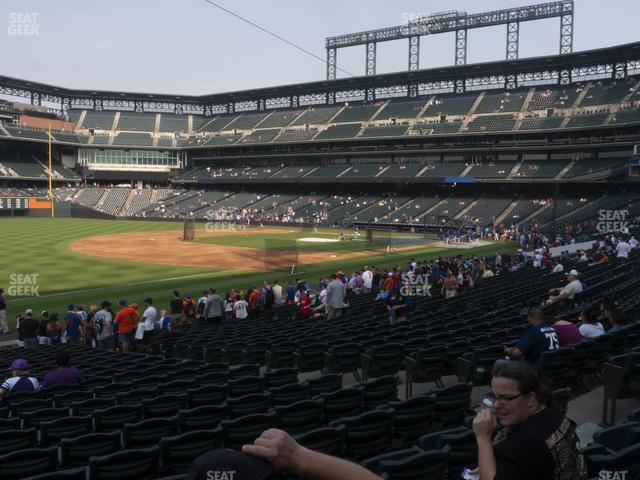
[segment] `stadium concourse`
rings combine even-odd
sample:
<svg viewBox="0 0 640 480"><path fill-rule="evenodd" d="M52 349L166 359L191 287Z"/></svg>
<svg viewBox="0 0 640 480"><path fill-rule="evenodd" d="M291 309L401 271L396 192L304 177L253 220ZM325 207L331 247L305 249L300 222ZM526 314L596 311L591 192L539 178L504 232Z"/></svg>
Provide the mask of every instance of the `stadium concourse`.
<svg viewBox="0 0 640 480"><path fill-rule="evenodd" d="M35 321L30 310L20 320L21 347L0 351L0 359L29 385L5 382L1 413L0 474L9 480L54 471L66 478L84 478L86 467L91 478L135 478L183 478L195 457L219 447L235 449L252 442L269 427L288 431L302 446L357 462L376 473L384 473L392 461L396 472L413 471L411 478L459 477L463 468L477 466L476 438L470 422L485 400L494 363L508 353L534 368L568 418L575 422L591 478L602 478L602 472L623 471L637 479L637 433L640 417L637 382L640 297L640 252L634 239L625 234L596 237L588 249L561 247L557 256L540 239L533 260L520 253L482 258L450 257L428 262L413 261L386 272L367 267L351 275L340 272L323 278L317 287L301 278L284 289L266 282L245 292L236 289L225 300L212 289L201 299L183 298L178 291L167 305L147 298L143 308L120 300L117 308L105 301L98 312L81 312L72 304L64 318ZM555 332L553 341L531 349L524 339L542 326ZM576 330L578 338L568 341L567 325ZM513 345L522 352L522 360L512 350Z"/></svg>

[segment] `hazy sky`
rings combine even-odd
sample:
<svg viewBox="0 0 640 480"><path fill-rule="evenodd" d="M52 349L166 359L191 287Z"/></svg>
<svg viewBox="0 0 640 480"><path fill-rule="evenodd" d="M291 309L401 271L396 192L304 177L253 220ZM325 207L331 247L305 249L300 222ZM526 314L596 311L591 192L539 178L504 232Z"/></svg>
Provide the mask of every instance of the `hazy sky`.
<svg viewBox="0 0 640 480"><path fill-rule="evenodd" d="M89 0L1 0L0 15L6 29L1 38L2 63L0 74L71 88L179 94L204 94L325 79L326 69L323 63L244 23L201 0L109 0L100 2ZM526 5L540 2L517 0L422 0L241 0L213 0L221 5L284 37L325 59L324 39L328 36L401 24L408 16L455 9L469 13ZM639 41L637 22L640 17L640 2L629 0L575 0L574 51ZM559 18L520 24L520 57L557 54L559 46ZM468 64L505 58L506 26L468 31ZM420 68L451 65L454 57L454 34L443 34L421 38ZM377 73L407 70L407 40L378 44ZM338 50L338 66L355 75L363 75L365 67L365 50L363 46Z"/></svg>

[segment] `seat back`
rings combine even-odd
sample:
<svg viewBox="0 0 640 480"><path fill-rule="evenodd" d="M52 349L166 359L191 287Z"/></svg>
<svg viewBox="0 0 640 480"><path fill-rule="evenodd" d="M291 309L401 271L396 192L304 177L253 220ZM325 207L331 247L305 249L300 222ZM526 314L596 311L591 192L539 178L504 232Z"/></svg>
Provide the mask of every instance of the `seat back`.
<svg viewBox="0 0 640 480"><path fill-rule="evenodd" d="M94 416L95 428L97 432L106 432L121 429L125 424L138 422L143 418L142 409L142 405L118 405L113 407L109 407L104 409L98 409L94 411Z"/></svg>
<svg viewBox="0 0 640 480"><path fill-rule="evenodd" d="M179 430L183 433L188 431L199 430L203 429L207 430L216 428L219 424L227 415L227 408L226 404L221 404L217 405L203 405L189 409L179 410L177 415Z"/></svg>
<svg viewBox="0 0 640 480"><path fill-rule="evenodd" d="M262 393L255 393L227 399L227 409L229 418L236 418L251 414L262 413L267 413L271 403L270 399L270 395L267 391Z"/></svg>
<svg viewBox="0 0 640 480"><path fill-rule="evenodd" d="M304 400L287 405L273 407L278 417L280 427L292 435L303 433L307 431L319 428L323 426L323 418L324 404L322 400L317 399L315 400Z"/></svg>
<svg viewBox="0 0 640 480"><path fill-rule="evenodd" d="M91 456L100 456L117 452L122 446L120 431L106 433L94 433L78 436L74 438L63 438L60 442L61 464L64 466L78 466L87 464Z"/></svg>
<svg viewBox="0 0 640 480"><path fill-rule="evenodd" d="M378 455L386 451L390 448L393 429L393 414L389 411L375 410L351 417L343 417L335 421L331 425L343 424L346 428L345 446L355 459L359 460Z"/></svg>
<svg viewBox="0 0 640 480"><path fill-rule="evenodd" d="M365 405L369 410L392 401L398 400L398 378L393 375L388 375L360 384L364 389L364 399Z"/></svg>
<svg viewBox="0 0 640 480"><path fill-rule="evenodd" d="M339 456L343 454L345 440L346 430L345 426L341 424L336 426L319 428L299 435L294 435L294 439L301 445L309 449L330 455Z"/></svg>
<svg viewBox="0 0 640 480"><path fill-rule="evenodd" d="M334 392L342 388L342 374L329 374L313 379L309 379L304 383L309 386L312 397L324 393Z"/></svg>
<svg viewBox="0 0 640 480"><path fill-rule="evenodd" d="M160 418L153 418L134 423L128 423L124 425L122 430L123 442L125 448L142 448L158 444L159 440L163 437L176 435L178 431L178 425L177 416L172 417Z"/></svg>
<svg viewBox="0 0 640 480"><path fill-rule="evenodd" d="M166 394L155 397L142 400L142 409L144 418L162 417L171 416L177 414L178 410L186 408L188 398L186 392L181 394Z"/></svg>
<svg viewBox="0 0 640 480"><path fill-rule="evenodd" d="M403 445L409 445L414 444L416 439L430 431L433 420L435 405L435 395L425 395L416 396L402 401L389 402L388 407L393 409L394 413L394 430L402 437Z"/></svg>
<svg viewBox="0 0 640 480"><path fill-rule="evenodd" d="M91 433L93 429L93 419L91 415L87 415L81 417L69 416L50 421L41 422L39 427L41 432L41 436L40 441L42 445L57 444L62 438L72 438Z"/></svg>
<svg viewBox="0 0 640 480"><path fill-rule="evenodd" d="M269 391L271 395L272 405L287 405L296 402L309 399L311 398L310 388L308 384L293 383L275 387L270 387Z"/></svg>
<svg viewBox="0 0 640 480"><path fill-rule="evenodd" d="M0 456L0 477L4 480L16 480L31 476L38 474L49 472L56 469L58 458L58 451L57 447L41 448L28 448L5 454Z"/></svg>
<svg viewBox="0 0 640 480"><path fill-rule="evenodd" d="M414 447L409 449L399 451L374 457L364 461L363 466L384 478L391 478L395 480L409 480L440 479L445 478L447 471L448 457L449 453L448 448L426 451Z"/></svg>
<svg viewBox="0 0 640 480"><path fill-rule="evenodd" d="M156 446L150 448L140 449L129 449L102 456L95 457L91 457L89 463L89 480L150 480L158 478L159 456L159 448Z"/></svg>
<svg viewBox="0 0 640 480"><path fill-rule="evenodd" d="M224 420L220 423L224 430L225 436L225 447L233 449L238 449L245 444L250 444L267 429L277 427L277 417L275 413L269 413L248 415L236 419L228 420Z"/></svg>
<svg viewBox="0 0 640 480"><path fill-rule="evenodd" d="M0 455L2 455L24 449L29 449L37 447L37 429L32 428L21 430L17 429L13 430L6 429L0 433Z"/></svg>
<svg viewBox="0 0 640 480"><path fill-rule="evenodd" d="M193 462L197 458L201 455L211 450L222 448L224 437L223 427L219 426L217 428L209 430L196 430L176 436L162 438L159 444L162 469L164 474L175 474L186 473Z"/></svg>
<svg viewBox="0 0 640 480"><path fill-rule="evenodd" d="M324 400L325 410L324 408L325 420L330 421L342 417L346 417L361 414L364 408L364 389L361 387L349 387L333 392L320 394L319 397Z"/></svg>

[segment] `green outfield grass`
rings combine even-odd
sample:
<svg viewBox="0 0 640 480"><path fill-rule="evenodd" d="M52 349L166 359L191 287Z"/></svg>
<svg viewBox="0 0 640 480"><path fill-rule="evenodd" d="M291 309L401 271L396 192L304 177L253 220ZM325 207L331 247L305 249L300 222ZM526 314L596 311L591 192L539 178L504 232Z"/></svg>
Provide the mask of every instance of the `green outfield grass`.
<svg viewBox="0 0 640 480"><path fill-rule="evenodd" d="M16 218L12 219L0 219L2 254L0 258L0 287L4 288L8 304L7 314L12 328L16 314L32 307L37 316L42 309L63 313L70 302L87 306L106 300L116 302L121 298L141 304L144 297L151 296L160 308L165 307L174 288L197 297L208 287L216 287L221 294L233 288L247 289L252 283L261 284L268 274L252 271L218 271L214 269L158 265L127 261L108 260L70 252L67 247L75 240L96 235L143 231L182 230L182 224L162 222L105 220ZM485 255L513 250L512 244L496 243L491 245L471 250L461 250L427 247L400 253L374 253L370 255L313 265L303 265L305 278L314 283L322 276L337 270L348 272L367 264L383 267L406 263L410 258L425 259L446 255ZM11 295L12 280L18 275L36 275L39 296ZM289 278L285 272L268 273L269 278L278 280L285 285ZM293 233L299 237L323 236L331 233L323 231L316 233ZM258 241L264 245L264 238Z"/></svg>

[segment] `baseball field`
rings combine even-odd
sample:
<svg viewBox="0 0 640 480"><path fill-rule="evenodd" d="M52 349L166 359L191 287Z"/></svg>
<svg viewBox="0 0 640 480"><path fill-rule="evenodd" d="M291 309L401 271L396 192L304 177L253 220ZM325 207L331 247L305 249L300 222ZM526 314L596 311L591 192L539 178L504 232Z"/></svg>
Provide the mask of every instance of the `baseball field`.
<svg viewBox="0 0 640 480"><path fill-rule="evenodd" d="M30 307L38 317L41 310L63 313L69 303L82 304L87 308L104 300L115 302L122 298L141 304L144 297L151 296L159 308L165 308L173 289L198 297L206 288L213 287L223 294L235 287L243 290L268 278L286 284L289 280L289 263L276 271L265 272L265 260L278 255L279 249L295 245L299 264L304 272L301 276L313 284L322 276L338 270L348 273L365 265L384 267L403 265L412 257L421 260L450 254L483 255L512 250L512 245L500 242L465 250L416 243L387 249L386 238L377 237L371 242L361 239L351 239L353 232L345 232L348 240L338 241L338 231L326 229L305 233L298 227L205 228L204 224L197 224L195 241L181 241L183 225L178 222L73 219L8 218L0 220L1 249L0 262L0 285L8 302L7 315L12 329L17 314Z"/></svg>

